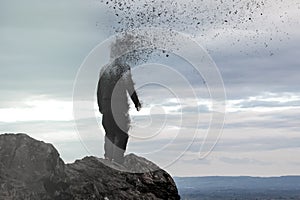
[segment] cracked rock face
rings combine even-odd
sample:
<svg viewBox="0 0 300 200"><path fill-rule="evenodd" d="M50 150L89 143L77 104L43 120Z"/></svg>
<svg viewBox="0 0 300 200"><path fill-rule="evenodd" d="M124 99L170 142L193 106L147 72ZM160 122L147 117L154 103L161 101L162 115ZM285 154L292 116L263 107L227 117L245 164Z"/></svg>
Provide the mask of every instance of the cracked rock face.
<svg viewBox="0 0 300 200"><path fill-rule="evenodd" d="M151 162L141 157L131 154L126 156L124 166L115 166L108 161L94 157L86 157L71 164L64 164L57 151L52 145L34 139L24 134L4 134L0 136L0 199L12 200L25 199L31 200L40 199L75 199L91 199L180 199L176 186L171 176L166 172Z"/></svg>

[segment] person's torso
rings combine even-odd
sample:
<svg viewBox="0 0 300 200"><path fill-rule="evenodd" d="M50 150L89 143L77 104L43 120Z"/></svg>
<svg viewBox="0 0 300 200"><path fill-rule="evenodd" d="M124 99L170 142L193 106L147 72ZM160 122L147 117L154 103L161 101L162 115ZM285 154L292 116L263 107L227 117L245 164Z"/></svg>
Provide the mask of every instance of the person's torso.
<svg viewBox="0 0 300 200"><path fill-rule="evenodd" d="M127 112L129 108L127 95L126 84L126 72L128 71L127 66L117 65L119 64L113 63L112 64L106 67L104 71L102 71L100 82L101 96L102 104L106 107L111 106L115 110L122 112Z"/></svg>

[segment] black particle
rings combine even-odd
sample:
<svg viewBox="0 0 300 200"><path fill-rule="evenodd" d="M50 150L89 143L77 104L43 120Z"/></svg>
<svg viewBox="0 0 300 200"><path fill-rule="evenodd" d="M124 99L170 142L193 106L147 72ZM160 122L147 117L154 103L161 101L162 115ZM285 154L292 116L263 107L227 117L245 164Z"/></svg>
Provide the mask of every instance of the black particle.
<svg viewBox="0 0 300 200"><path fill-rule="evenodd" d="M265 8L269 6L270 2L267 3L263 0L253 1L232 0L233 4L228 4L223 0L216 1L212 8L202 0L179 1L169 0L158 1L156 0L126 0L122 1L112 0L99 0L104 4L108 4L107 8L115 15L117 24L111 27L112 31L119 33L126 30L142 28L161 27L174 31L187 32L193 34L191 35L206 37L208 31L219 29L223 30L227 29L247 31L251 28L252 23L259 23L263 20L268 20L268 26L262 28L262 30L256 31L253 36L239 36L239 41L242 43L246 40L250 39L252 44L256 44L261 37L261 33L266 31L271 34L276 32L285 33L280 29L278 31L275 23L268 19L269 13L264 12ZM268 42L267 49L271 46L271 41L273 42L276 38L265 38ZM274 4L282 2L282 0L273 0ZM214 38L220 37L220 34L215 34ZM168 40L169 36L162 36L166 40ZM164 51L164 56L168 57L170 55L166 55L166 51ZM260 19L256 16L264 16L265 17ZM284 16L289 13L283 11ZM278 14L282 19L283 15ZM281 22L284 23L288 23L287 21ZM219 18L221 16L224 18Z"/></svg>

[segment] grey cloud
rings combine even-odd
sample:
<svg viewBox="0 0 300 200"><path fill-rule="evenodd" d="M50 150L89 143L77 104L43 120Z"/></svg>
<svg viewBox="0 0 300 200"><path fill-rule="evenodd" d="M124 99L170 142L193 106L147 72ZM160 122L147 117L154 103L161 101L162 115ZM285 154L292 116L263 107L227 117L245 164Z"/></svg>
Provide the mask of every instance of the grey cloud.
<svg viewBox="0 0 300 200"><path fill-rule="evenodd" d="M244 110L245 116L241 116L239 117L234 114L228 114L228 118L226 121L224 128L234 130L232 129L253 128L261 129L268 128L272 128L270 129L277 128L275 129L284 128L286 132L291 131L295 128L299 128L298 123L299 125L299 114L296 112L290 112L292 110L288 111L284 111L274 112L262 113L264 112L254 114L254 113L249 112L249 114L245 114L248 112ZM247 116L251 117L248 120Z"/></svg>
<svg viewBox="0 0 300 200"><path fill-rule="evenodd" d="M269 165L273 164L271 162L267 162L259 160L246 158L238 158L224 157L220 157L219 160L226 163L236 165L236 164L249 165Z"/></svg>
<svg viewBox="0 0 300 200"><path fill-rule="evenodd" d="M288 131L294 128L293 125L296 125L297 123L286 121L288 120L276 120L270 121L266 119L265 120L249 121L246 120L242 122L230 123L230 122L225 124L224 128L233 129L252 128L262 128L260 129L267 128L285 128L287 132Z"/></svg>
<svg viewBox="0 0 300 200"><path fill-rule="evenodd" d="M5 46L2 50L4 58L1 65L9 65L10 67L1 68L2 79L6 88L21 90L29 90L39 83L48 82L65 87L63 90L69 94L77 70L84 57L95 44L105 38L106 31L105 26L105 19L108 19L109 14L105 12L105 8L100 6L93 8L81 2L60 2L56 4L32 1L36 6L30 8L30 2L16 4L5 2L3 8L3 17L1 22L4 32ZM297 51L291 47L285 59L279 56L267 57L267 61L263 61L266 66L262 66L262 59L255 58L249 59L249 56L231 54L230 58L222 57L224 53L232 51L237 48L233 45L231 49L227 48L222 54L213 55L222 73L229 98L234 98L238 95L240 97L251 94L256 93L257 89L274 91L277 90L297 90L296 86L299 82L296 76L298 63L295 62ZM183 70L183 68L177 67L183 75L185 72L193 84L203 84L201 78ZM17 79L24 82L26 87L23 87L12 82ZM102 30L97 30L95 23L100 20L102 22L98 24ZM176 66L182 66L184 62L179 62ZM51 84L47 84L42 87L51 87ZM170 59L163 62L170 64ZM174 68L177 61L171 64ZM64 83L59 80L69 80ZM64 8L68 8L67 13ZM52 14L57 12L57 16ZM18 58L13 61L13 57ZM288 67L281 68L283 65ZM176 84L176 78L173 83ZM47 93L50 91L43 91Z"/></svg>
<svg viewBox="0 0 300 200"><path fill-rule="evenodd" d="M244 138L240 136L237 140L237 138L226 138L221 137L213 150L217 154L223 152L234 152L238 153L249 152L259 153L288 149L295 149L299 148L300 137L272 137L267 137L263 135L257 135L257 138ZM190 144L189 148L187 149L187 153L191 152L192 153L199 153L202 145L203 139L197 138L194 140L190 140L193 138L182 138L176 142L176 146L173 147L176 149L182 149ZM213 143L216 141L207 141L207 143Z"/></svg>
<svg viewBox="0 0 300 200"><path fill-rule="evenodd" d="M0 123L1 127L0 131L1 133L16 132L20 133L22 132L35 135L39 137L39 133L40 134L51 132L62 131L73 130L74 123L71 121L34 121L30 122L14 122L6 123L8 122L3 123L3 122Z"/></svg>
<svg viewBox="0 0 300 200"><path fill-rule="evenodd" d="M181 111L184 113L209 113L210 111L208 106L202 105L198 105L200 106L184 106Z"/></svg>
<svg viewBox="0 0 300 200"><path fill-rule="evenodd" d="M212 160L208 159L209 158L201 159L186 159L183 157L184 158L179 161L180 162L187 164L200 165L206 165L208 166L212 164Z"/></svg>
<svg viewBox="0 0 300 200"><path fill-rule="evenodd" d="M255 152L268 151L295 148L299 148L299 146L300 138L296 137L287 138L285 137L280 138L278 137L272 137L268 138L263 136L258 136L257 138L253 138L234 140L235 139L229 140L231 139L223 140L221 139L214 150L215 151L219 151L242 152L257 151Z"/></svg>
<svg viewBox="0 0 300 200"><path fill-rule="evenodd" d="M296 101L283 102L273 101L267 101L259 100L253 101L249 100L244 102L239 105L240 108L245 108L262 107L295 107L300 106L300 100Z"/></svg>
<svg viewBox="0 0 300 200"><path fill-rule="evenodd" d="M64 142L56 142L54 145L58 150L62 159L63 159L65 163L71 163L78 159L85 157L88 152L84 148L81 141L66 141ZM99 151L99 154L96 156L101 156Z"/></svg>
<svg viewBox="0 0 300 200"><path fill-rule="evenodd" d="M25 2L1 1L0 36L1 47L0 74L1 81L0 88L3 96L12 99L20 99L23 97L17 93L27 92L26 96L43 94L59 97L72 97L73 83L77 70L85 57L93 47L107 37L107 33L98 29L108 24L96 24L97 19L103 16L100 7L94 7L90 4L79 1L53 2L42 2L31 0ZM11 91L15 92L13 95Z"/></svg>
<svg viewBox="0 0 300 200"><path fill-rule="evenodd" d="M84 156L88 153L87 152L79 139L77 134L74 129L74 122L70 121L63 122L59 121L36 121L32 122L18 122L4 123L0 123L0 134L7 133L25 133L34 138L39 140L43 140L45 142L52 143L57 149L65 162L73 162L74 160ZM67 139L60 139L62 138L69 138Z"/></svg>
<svg viewBox="0 0 300 200"><path fill-rule="evenodd" d="M245 95L245 91L249 95L257 94L262 91L279 92L284 92L288 91L293 92L299 92L298 84L299 86L299 80L297 76L299 73L299 60L295 58L299 56L300 51L298 47L292 47L284 52L283 51L277 55L273 56L260 57L254 58L244 58L246 59L236 58L238 59L231 58L223 62L221 61L218 65L221 71L227 92L229 98L234 98L237 96L241 97ZM294 42L297 43L297 40Z"/></svg>

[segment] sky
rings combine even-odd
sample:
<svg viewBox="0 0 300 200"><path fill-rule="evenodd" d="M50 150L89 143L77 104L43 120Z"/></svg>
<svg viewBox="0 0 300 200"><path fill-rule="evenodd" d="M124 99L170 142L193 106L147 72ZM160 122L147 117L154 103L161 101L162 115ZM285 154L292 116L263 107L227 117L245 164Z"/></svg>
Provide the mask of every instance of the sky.
<svg viewBox="0 0 300 200"><path fill-rule="evenodd" d="M211 61L220 73L224 84L223 88L208 88L212 90L225 89L226 93L225 120L218 142L209 155L203 158L198 157L213 114L219 112L212 107L214 101L210 96L203 77L194 71L192 66L182 59L182 55L171 54L167 57L153 59L154 63L150 63L135 67L132 72L139 96L143 105L141 112L131 110L132 125L127 152L143 156L153 161L174 176L238 176L242 175L263 176L300 175L300 92L299 87L300 57L300 1L264 1L263 5L255 3L263 1L241 1L223 3L216 1L191 1L186 4L181 0L165 2L163 8L161 1L157 1L150 7L151 1L133 1L127 11L113 9L114 4L93 0L56 1L46 2L31 0L25 2L0 0L0 133L26 133L32 137L54 145L65 162L71 162L89 155L103 157L103 129L101 125L101 117L95 104L95 98L92 94L88 97L89 103L75 104L83 107L73 107L73 102L83 64L93 50L101 48L100 44L123 28L151 28L171 28L176 31L180 31L199 44L203 49L202 55ZM96 73L90 72L92 81L96 82L101 61L94 60ZM153 18L145 21L136 17L141 8ZM153 15L153 8L167 10L166 16L158 17ZM162 36L162 40L172 40L172 36L167 34ZM191 48L185 53L192 54L196 50ZM212 144L216 141L206 140L207 144ZM132 1L115 1L119 3Z"/></svg>

